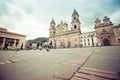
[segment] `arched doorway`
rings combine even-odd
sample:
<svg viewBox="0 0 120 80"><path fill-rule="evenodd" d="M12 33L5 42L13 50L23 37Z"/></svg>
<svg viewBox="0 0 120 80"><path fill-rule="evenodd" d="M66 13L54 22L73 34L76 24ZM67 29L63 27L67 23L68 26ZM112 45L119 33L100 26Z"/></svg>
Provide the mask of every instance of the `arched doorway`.
<svg viewBox="0 0 120 80"><path fill-rule="evenodd" d="M104 38L103 41L103 46L109 46L110 44L108 39L106 38Z"/></svg>
<svg viewBox="0 0 120 80"><path fill-rule="evenodd" d="M60 42L60 47L64 46L63 45L63 42Z"/></svg>
<svg viewBox="0 0 120 80"><path fill-rule="evenodd" d="M71 47L71 42L68 42L67 48L68 46L68 48Z"/></svg>

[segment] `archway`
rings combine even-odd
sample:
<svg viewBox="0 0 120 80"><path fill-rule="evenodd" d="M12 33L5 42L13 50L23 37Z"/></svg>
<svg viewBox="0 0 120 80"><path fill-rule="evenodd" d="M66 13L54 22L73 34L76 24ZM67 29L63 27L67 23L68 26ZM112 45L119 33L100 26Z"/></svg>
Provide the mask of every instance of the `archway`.
<svg viewBox="0 0 120 80"><path fill-rule="evenodd" d="M104 38L103 41L103 46L109 46L110 44L108 39L106 38Z"/></svg>
<svg viewBox="0 0 120 80"><path fill-rule="evenodd" d="M63 42L60 42L60 47L64 46L63 45Z"/></svg>
<svg viewBox="0 0 120 80"><path fill-rule="evenodd" d="M68 46L68 48L71 47L71 42L68 42L67 48Z"/></svg>
<svg viewBox="0 0 120 80"><path fill-rule="evenodd" d="M76 27L78 26L74 25L74 29L78 28Z"/></svg>

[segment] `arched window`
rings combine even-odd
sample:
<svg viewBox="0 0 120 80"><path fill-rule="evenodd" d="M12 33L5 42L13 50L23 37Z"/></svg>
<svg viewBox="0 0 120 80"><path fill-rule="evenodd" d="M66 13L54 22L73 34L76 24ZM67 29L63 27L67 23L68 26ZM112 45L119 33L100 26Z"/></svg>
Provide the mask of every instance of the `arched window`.
<svg viewBox="0 0 120 80"><path fill-rule="evenodd" d="M86 42L85 38L84 41L85 42Z"/></svg>
<svg viewBox="0 0 120 80"><path fill-rule="evenodd" d="M78 26L74 25L74 29L78 28L76 27Z"/></svg>
<svg viewBox="0 0 120 80"><path fill-rule="evenodd" d="M105 46L109 46L110 45L109 40L108 38L104 38L103 41L103 45Z"/></svg>
<svg viewBox="0 0 120 80"><path fill-rule="evenodd" d="M76 17L73 18L76 19Z"/></svg>
<svg viewBox="0 0 120 80"><path fill-rule="evenodd" d="M55 31L53 31L53 34L55 34Z"/></svg>
<svg viewBox="0 0 120 80"><path fill-rule="evenodd" d="M88 41L89 43L89 38Z"/></svg>
<svg viewBox="0 0 120 80"><path fill-rule="evenodd" d="M82 43L82 40L81 41Z"/></svg>

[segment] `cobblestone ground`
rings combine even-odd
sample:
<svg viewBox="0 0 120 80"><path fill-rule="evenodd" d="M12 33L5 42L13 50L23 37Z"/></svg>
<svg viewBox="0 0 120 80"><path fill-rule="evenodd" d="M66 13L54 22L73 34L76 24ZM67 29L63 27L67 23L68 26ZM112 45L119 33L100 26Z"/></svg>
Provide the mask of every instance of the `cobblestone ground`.
<svg viewBox="0 0 120 80"><path fill-rule="evenodd" d="M120 47L118 46L112 46L110 47L98 47L82 48L78 48L60 49L51 49L48 53L45 49L41 51L39 50L31 50L13 51L0 51L0 80L119 80L120 78L120 68L119 70L120 62Z"/></svg>

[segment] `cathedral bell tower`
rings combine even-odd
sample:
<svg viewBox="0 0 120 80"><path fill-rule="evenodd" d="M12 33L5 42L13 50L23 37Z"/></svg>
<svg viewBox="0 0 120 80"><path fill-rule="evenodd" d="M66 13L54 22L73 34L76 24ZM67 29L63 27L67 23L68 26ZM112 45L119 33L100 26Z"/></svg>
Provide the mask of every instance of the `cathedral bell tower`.
<svg viewBox="0 0 120 80"><path fill-rule="evenodd" d="M49 37L53 37L55 34L55 29L56 31L55 26L56 24L53 18L52 21L50 23L50 27L49 31L50 31Z"/></svg>
<svg viewBox="0 0 120 80"><path fill-rule="evenodd" d="M79 16L78 12L74 9L74 11L72 15L72 23L71 21L72 26L71 30L73 31L74 30L79 30L81 34L80 24L79 17Z"/></svg>

